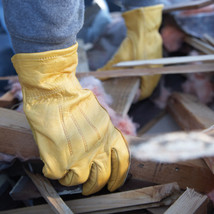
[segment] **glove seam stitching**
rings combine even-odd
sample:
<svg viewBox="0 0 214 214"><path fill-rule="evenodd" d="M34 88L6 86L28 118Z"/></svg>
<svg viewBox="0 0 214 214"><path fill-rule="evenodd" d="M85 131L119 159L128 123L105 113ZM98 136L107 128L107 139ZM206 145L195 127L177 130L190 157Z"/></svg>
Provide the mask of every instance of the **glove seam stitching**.
<svg viewBox="0 0 214 214"><path fill-rule="evenodd" d="M81 137L84 144L85 149L86 153L88 151L88 147L87 142L80 128L79 129L79 125L72 112L71 114L71 118L73 122L76 127L78 132Z"/></svg>
<svg viewBox="0 0 214 214"><path fill-rule="evenodd" d="M47 97L47 96L56 94L60 92L62 92L62 90L52 90L51 92L47 92L43 93L44 92L39 92L40 95L32 96L28 96L27 94L26 98L33 99L38 99L42 97ZM37 93L36 91L35 94Z"/></svg>
<svg viewBox="0 0 214 214"><path fill-rule="evenodd" d="M95 127L90 120L80 107L79 106L79 110L85 119L94 130L96 133L98 137L99 140L101 137L99 132L97 128L96 129L96 125Z"/></svg>
<svg viewBox="0 0 214 214"><path fill-rule="evenodd" d="M59 107L60 119L61 124L63 129L64 134L66 138L68 147L69 149L70 154L71 156L73 152L72 151L71 142L69 138L68 133L65 126L64 119L63 121L62 106L61 105L57 106Z"/></svg>

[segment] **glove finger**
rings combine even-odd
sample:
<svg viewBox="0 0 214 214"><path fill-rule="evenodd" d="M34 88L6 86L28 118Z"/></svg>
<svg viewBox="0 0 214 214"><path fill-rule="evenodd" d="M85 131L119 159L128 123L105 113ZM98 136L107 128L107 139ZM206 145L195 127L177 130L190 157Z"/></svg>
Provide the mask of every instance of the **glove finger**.
<svg viewBox="0 0 214 214"><path fill-rule="evenodd" d="M43 160L44 166L42 170L45 177L52 179L59 179L63 177L66 173L66 171L61 163L54 160L53 159L51 156L49 157L47 153L46 157L47 156L50 158L45 158L47 159L44 161Z"/></svg>
<svg viewBox="0 0 214 214"><path fill-rule="evenodd" d="M102 159L103 162L99 161L96 160L92 165L89 178L88 179L83 185L83 195L89 195L97 192L103 188L107 183L109 179L110 175L110 158L105 157L108 159L107 162L105 158L105 163Z"/></svg>
<svg viewBox="0 0 214 214"><path fill-rule="evenodd" d="M88 166L86 167L79 167L73 168L67 172L67 173L64 177L59 180L60 184L64 185L65 186L72 186L81 184L85 182L88 178L90 171L89 172L89 168Z"/></svg>
<svg viewBox="0 0 214 214"><path fill-rule="evenodd" d="M127 176L130 162L130 156L127 144L125 141L123 141L120 139L118 143L117 142L111 152L111 175L108 184L108 190L112 192L113 191L114 191L118 188L124 183Z"/></svg>

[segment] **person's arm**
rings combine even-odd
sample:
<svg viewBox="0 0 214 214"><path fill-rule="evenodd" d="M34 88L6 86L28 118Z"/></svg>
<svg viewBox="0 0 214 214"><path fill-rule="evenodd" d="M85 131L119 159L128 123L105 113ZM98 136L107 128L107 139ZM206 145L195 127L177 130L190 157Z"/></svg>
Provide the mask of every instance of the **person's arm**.
<svg viewBox="0 0 214 214"><path fill-rule="evenodd" d="M61 184L68 186L76 185L83 183L83 194L88 195L98 191L107 184L110 191L114 191L124 183L129 168L130 158L127 142L120 132L113 125L107 112L99 103L91 91L82 89L75 75L77 63L77 50L76 35L82 25L83 15L83 1L69 0L65 1L57 0L4 0L4 5L6 22L16 53L12 60L22 86L24 109L27 118L38 146L41 158L44 163L43 172L46 177L53 179L58 179Z"/></svg>
<svg viewBox="0 0 214 214"><path fill-rule="evenodd" d="M47 51L52 50L61 49L69 47L76 43L76 36L83 24L84 12L84 0L65 0L61 1L57 0L38 0L34 1L30 0L3 0L3 4L6 24L11 37L13 46L16 53L30 53Z"/></svg>

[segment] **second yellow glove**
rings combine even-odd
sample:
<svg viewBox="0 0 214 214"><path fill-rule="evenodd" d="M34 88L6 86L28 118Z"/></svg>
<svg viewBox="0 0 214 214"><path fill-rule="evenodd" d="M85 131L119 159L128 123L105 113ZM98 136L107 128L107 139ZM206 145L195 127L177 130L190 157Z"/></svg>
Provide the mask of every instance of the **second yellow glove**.
<svg viewBox="0 0 214 214"><path fill-rule="evenodd" d="M111 60L103 67L99 71L105 70L109 70L118 69L112 66L119 62L125 61L161 58L162 56L162 40L160 35L158 31L161 23L162 17L162 11L163 5L155 5L157 6L146 7L140 8L123 13L123 18L124 18L127 30L127 35L126 37L120 46L118 50ZM149 97L155 88L159 81L161 75L155 75L151 76L143 76L141 79L141 95L140 99L143 99Z"/></svg>

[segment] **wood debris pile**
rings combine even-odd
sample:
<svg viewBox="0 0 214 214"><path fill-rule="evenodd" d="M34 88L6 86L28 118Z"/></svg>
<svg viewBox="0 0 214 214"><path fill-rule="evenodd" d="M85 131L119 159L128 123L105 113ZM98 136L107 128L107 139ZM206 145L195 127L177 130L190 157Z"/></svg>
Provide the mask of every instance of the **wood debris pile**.
<svg viewBox="0 0 214 214"><path fill-rule="evenodd" d="M82 186L66 187L61 186L57 181L50 180L44 177L41 172L42 163L39 158L39 153L25 116L21 111L21 96L19 87L12 88L0 98L0 213L94 213L118 213L173 214L177 213L188 214L213 213L214 193L214 88L213 80L214 75L214 38L207 34L199 38L188 35L182 30L167 22L168 12L184 9L191 13L191 9L195 9L212 4L213 1L202 0L197 2L182 3L176 6L169 6L164 9L165 24L161 32L164 42L171 41L168 35L179 32L176 37L177 43L173 48L170 44L164 43L166 57L161 59L123 62L114 65L122 69L99 72L89 72L86 51L80 41L80 54L77 77L93 76L101 80L106 91L112 98L113 102L108 103L115 112L122 117L133 116L133 121L139 124L137 136L126 135L131 151L131 165L126 182L116 193L109 193L105 188L94 196L86 197L81 196ZM141 102L136 102L136 97L140 83L140 76L162 74L164 80L159 83L159 94ZM187 48L190 54L179 57L175 54ZM9 79L17 84L17 77L0 77L0 79ZM149 68L149 65L162 65L162 67ZM144 65L144 69L137 67Z"/></svg>

